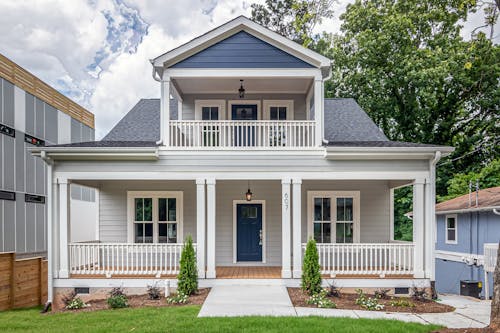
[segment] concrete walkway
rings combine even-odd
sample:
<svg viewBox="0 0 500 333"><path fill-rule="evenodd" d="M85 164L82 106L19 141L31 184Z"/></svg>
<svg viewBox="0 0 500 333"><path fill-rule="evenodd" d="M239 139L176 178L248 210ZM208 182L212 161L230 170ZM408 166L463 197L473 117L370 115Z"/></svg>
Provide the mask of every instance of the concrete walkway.
<svg viewBox="0 0 500 333"><path fill-rule="evenodd" d="M453 295L440 295L441 303L447 304L457 308L453 313L433 313L421 314L372 311L309 308L301 307L294 308L284 286L276 286L256 285L254 286L214 286L210 292L198 315L200 317L252 316L313 316L381 319L391 319L409 322L415 322L423 324L435 324L453 328L482 328L489 324L491 302L479 300L472 298Z"/></svg>

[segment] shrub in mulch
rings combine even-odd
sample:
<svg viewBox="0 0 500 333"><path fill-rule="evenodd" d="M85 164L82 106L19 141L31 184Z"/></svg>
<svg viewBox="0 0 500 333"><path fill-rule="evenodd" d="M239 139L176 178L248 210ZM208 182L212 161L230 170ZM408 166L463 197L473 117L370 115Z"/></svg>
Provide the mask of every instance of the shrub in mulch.
<svg viewBox="0 0 500 333"><path fill-rule="evenodd" d="M127 297L124 292L123 288L119 287L115 287L110 291L109 296L107 300L108 305L113 309L121 308L125 308L129 306Z"/></svg>
<svg viewBox="0 0 500 333"><path fill-rule="evenodd" d="M322 280L320 271L319 258L315 240L311 238L307 243L302 267L301 288L311 296L316 294L321 291L321 282Z"/></svg>

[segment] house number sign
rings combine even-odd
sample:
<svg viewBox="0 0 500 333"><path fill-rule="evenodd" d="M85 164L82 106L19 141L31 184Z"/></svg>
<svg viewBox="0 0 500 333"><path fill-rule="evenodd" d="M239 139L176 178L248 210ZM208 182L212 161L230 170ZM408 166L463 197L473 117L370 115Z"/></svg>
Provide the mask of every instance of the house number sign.
<svg viewBox="0 0 500 333"><path fill-rule="evenodd" d="M285 193L283 197L283 203L285 207L286 210L290 209L289 208L289 194L287 193Z"/></svg>

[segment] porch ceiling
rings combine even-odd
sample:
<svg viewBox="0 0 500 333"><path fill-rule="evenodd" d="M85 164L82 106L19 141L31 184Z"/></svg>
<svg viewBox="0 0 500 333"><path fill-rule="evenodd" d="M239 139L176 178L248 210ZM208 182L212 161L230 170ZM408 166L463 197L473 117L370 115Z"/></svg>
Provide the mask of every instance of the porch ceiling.
<svg viewBox="0 0 500 333"><path fill-rule="evenodd" d="M208 94L221 93L238 94L238 90L240 86L240 79L244 80L243 84L246 94L261 93L301 93L306 94L312 83L312 78L272 78L260 77L256 78L234 77L228 77L226 78L174 78L173 81L181 94L192 94L201 93Z"/></svg>

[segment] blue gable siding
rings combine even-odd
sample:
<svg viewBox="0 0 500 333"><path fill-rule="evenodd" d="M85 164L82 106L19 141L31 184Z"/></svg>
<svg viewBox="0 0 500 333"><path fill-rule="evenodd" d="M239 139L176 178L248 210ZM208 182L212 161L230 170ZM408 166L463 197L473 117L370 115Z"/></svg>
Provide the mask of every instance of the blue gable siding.
<svg viewBox="0 0 500 333"><path fill-rule="evenodd" d="M171 68L313 68L313 66L275 47L270 44L255 37L246 32L241 31L189 57L171 66Z"/></svg>

